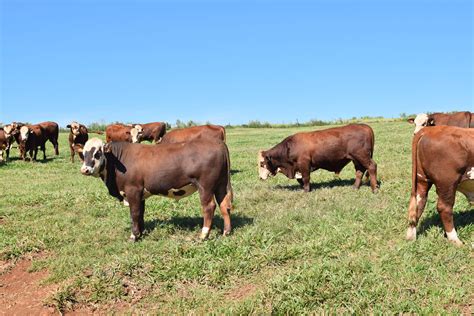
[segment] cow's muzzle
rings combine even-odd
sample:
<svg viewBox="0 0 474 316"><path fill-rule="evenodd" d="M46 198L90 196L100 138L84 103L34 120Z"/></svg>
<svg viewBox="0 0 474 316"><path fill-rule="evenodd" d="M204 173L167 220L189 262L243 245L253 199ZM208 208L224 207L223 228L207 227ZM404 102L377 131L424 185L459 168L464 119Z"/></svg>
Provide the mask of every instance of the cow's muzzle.
<svg viewBox="0 0 474 316"><path fill-rule="evenodd" d="M93 169L91 167L87 166L85 166L83 165L80 170L80 172L84 175L92 175L93 173Z"/></svg>

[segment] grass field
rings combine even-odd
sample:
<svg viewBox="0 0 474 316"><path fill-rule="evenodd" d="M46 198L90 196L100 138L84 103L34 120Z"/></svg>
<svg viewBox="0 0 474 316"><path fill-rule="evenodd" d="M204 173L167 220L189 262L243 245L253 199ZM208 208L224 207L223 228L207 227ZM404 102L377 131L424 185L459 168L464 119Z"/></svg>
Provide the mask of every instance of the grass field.
<svg viewBox="0 0 474 316"><path fill-rule="evenodd" d="M198 194L178 202L160 197L152 197L146 201L146 235L137 243L127 242L130 232L129 209L107 194L106 186L98 179L82 176L79 171L80 163L70 163L66 134L60 134L60 157L54 157L51 143L47 145L48 162L28 163L14 160L0 167L0 251L2 260L15 260L33 252L46 253L34 262L34 270L47 269L50 276L46 282L60 284L60 291L45 301L61 310L67 310L77 306L116 306L122 302L134 304L134 310L150 313L257 313L296 314L313 312L346 313L470 313L474 302L474 251L474 212L463 195L458 194L455 206L455 225L464 247L455 247L446 240L435 206L436 194L433 188L420 223L417 242L405 242L407 210L411 184L411 140L413 127L405 122L370 123L376 136L374 160L378 163L380 190L375 196L366 184L357 191L351 188L355 172L352 163L344 169L338 181L332 173L320 170L312 173L312 193L303 193L294 181L279 175L265 182L257 179L256 156L258 149L268 149L292 133L315 128L285 129L227 129L227 140L231 155L235 210L232 214L233 233L228 237L221 237L222 221L217 210L210 239L204 242L198 241L202 220ZM14 159L19 155L14 149Z"/></svg>

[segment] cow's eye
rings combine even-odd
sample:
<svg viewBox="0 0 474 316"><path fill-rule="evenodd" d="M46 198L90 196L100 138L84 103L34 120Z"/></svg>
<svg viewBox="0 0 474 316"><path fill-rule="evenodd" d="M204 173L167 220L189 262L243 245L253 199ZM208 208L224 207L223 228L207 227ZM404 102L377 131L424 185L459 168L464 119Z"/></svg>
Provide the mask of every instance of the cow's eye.
<svg viewBox="0 0 474 316"><path fill-rule="evenodd" d="M100 160L101 154L98 150L94 155L94 157L96 160Z"/></svg>

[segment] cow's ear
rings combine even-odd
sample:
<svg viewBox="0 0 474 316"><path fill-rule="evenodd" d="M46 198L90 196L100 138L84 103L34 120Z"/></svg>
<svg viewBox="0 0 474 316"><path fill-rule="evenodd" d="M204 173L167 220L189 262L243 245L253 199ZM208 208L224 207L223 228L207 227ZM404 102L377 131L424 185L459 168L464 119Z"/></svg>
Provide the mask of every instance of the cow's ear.
<svg viewBox="0 0 474 316"><path fill-rule="evenodd" d="M106 143L105 145L104 143L103 149L104 153L110 153L111 151L111 147L110 143Z"/></svg>
<svg viewBox="0 0 474 316"><path fill-rule="evenodd" d="M407 121L408 123L413 124L414 122L414 118L408 118Z"/></svg>
<svg viewBox="0 0 474 316"><path fill-rule="evenodd" d="M70 128L71 128L71 125L69 124L65 127Z"/></svg>
<svg viewBox="0 0 474 316"><path fill-rule="evenodd" d="M434 118L429 118L428 121L427 125L430 126L434 126L435 124Z"/></svg>
<svg viewBox="0 0 474 316"><path fill-rule="evenodd" d="M85 126L81 125L79 130L81 131L79 132L85 133L83 134L87 133L87 130Z"/></svg>

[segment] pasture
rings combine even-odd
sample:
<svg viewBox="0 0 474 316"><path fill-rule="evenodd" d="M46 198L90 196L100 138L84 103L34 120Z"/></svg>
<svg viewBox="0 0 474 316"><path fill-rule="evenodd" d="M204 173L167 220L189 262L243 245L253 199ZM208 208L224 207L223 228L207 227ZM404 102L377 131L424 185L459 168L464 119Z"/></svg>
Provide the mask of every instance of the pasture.
<svg viewBox="0 0 474 316"><path fill-rule="evenodd" d="M290 180L280 174L266 181L259 180L256 166L257 150L270 148L292 133L316 128L259 129L231 128L227 130L227 142L231 157L234 209L231 215L234 232L228 237L221 237L222 221L217 209L209 240L202 242L198 239L202 223L198 194L178 202L160 197L152 197L146 201L146 234L138 243L127 242L130 232L129 209L110 196L100 179L82 176L79 171L80 162L70 163L66 132L60 134L60 157L54 157L52 145L47 143L47 162L28 163L18 160L18 150L12 149L13 160L0 167L0 253L4 266L33 255L32 271L47 270L49 275L41 284L56 284L58 288L42 300L60 311L82 308L122 312L171 313L297 314L314 312L345 313L472 313L474 302L474 251L474 211L462 194L457 195L454 219L463 247L455 247L446 240L436 208L435 188L431 190L426 210L421 219L416 242L406 242L407 210L411 187L411 142L413 127L405 122L369 122L375 133L375 160L378 165L379 193L374 195L367 184L357 191L352 188L354 169L352 164L345 167L339 180L331 173L321 170L312 173L312 192L304 193L295 180Z"/></svg>

